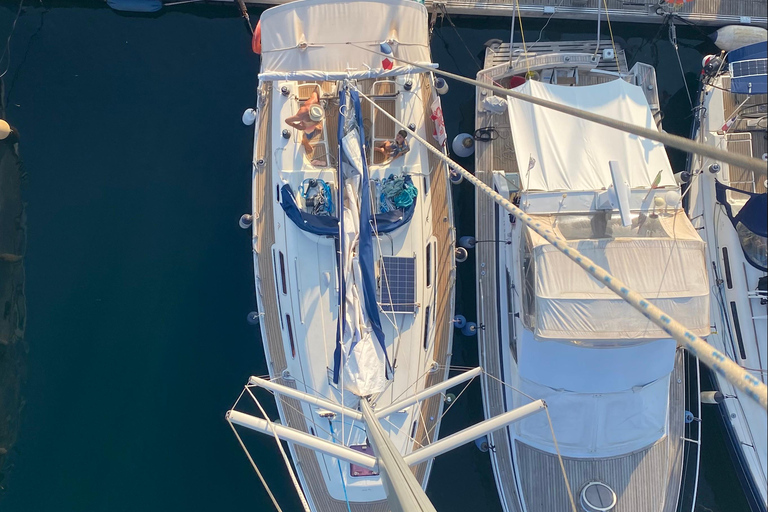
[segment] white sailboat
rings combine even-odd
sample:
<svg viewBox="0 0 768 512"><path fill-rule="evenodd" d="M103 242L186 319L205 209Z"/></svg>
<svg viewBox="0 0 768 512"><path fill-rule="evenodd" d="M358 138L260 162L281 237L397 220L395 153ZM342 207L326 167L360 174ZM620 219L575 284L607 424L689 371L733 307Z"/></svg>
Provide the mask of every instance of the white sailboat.
<svg viewBox="0 0 768 512"><path fill-rule="evenodd" d="M698 365L688 361L671 336L575 265L565 253L478 193L476 215L479 339L481 362L489 376L482 380L486 416L491 416L539 398L547 402L549 415L529 418L490 435L491 458L501 501L506 512L550 512L556 510L674 512L678 508L686 444L695 447L688 462L694 483L698 466L698 425L685 426L687 396L696 413ZM477 97L476 176L530 216L531 224L542 230L587 257L699 335L709 334L709 293L704 243L681 208L679 192L663 145L517 99L496 96L479 87ZM593 42L538 44L534 49L505 45L489 48L478 80L524 94L656 130L658 107L654 69L640 63L627 72L623 53L608 42L596 49ZM686 368L689 364L694 388L686 390Z"/></svg>
<svg viewBox="0 0 768 512"><path fill-rule="evenodd" d="M766 171L754 172L713 159L696 156L690 159L686 178L690 179L689 210L693 223L708 243L707 259L712 287L711 310L712 333L708 337L709 342L765 384L767 376L768 356L766 316L768 312L766 241ZM701 143L766 160L768 148L766 96L766 43L762 42L731 51L726 60L711 56L706 59L696 113L694 138ZM719 403L730 445L743 478L747 498L754 511L766 511L768 488L767 476L768 438L766 411L720 375L714 375L714 383L718 393L708 399Z"/></svg>
<svg viewBox="0 0 768 512"><path fill-rule="evenodd" d="M231 423L287 439L296 479L307 510L360 512L398 509L386 498L391 494L423 504L425 496L416 492L427 485L444 407L443 391L478 374L468 373L447 382L451 355L455 273L453 217L447 167L413 137L428 139L435 148L441 148L445 138L439 101L431 73L393 61L400 56L431 67L427 13L424 5L408 0L300 0L266 10L260 18L255 42L262 55L258 109L244 114L244 121L255 123L252 212L241 221L251 227L260 329L269 368L269 379L251 378L246 388L265 387L276 394L281 426L254 414L241 403L226 415Z"/></svg>

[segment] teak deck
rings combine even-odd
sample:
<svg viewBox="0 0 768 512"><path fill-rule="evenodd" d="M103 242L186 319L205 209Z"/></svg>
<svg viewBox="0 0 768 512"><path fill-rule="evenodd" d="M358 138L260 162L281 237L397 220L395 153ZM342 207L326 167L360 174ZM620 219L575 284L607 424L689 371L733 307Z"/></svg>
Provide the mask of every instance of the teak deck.
<svg viewBox="0 0 768 512"><path fill-rule="evenodd" d="M273 214L274 203L271 165L268 153L270 146L271 120L268 114L259 117L259 136L254 162L262 159L267 163L262 166L253 165L254 188L263 193L253 207L254 237L252 243L256 265L260 268L257 292L265 310L261 312L262 327L266 334L268 350L266 355L271 379L277 383L296 388L295 381L281 378L283 370L287 367L283 345L278 308L274 292L276 284L273 271L272 246L275 241ZM429 193L432 197L430 216L437 243L437 287L434 360L439 364L439 370L425 376L425 388L444 380L451 356L449 351L453 332L452 317L453 313L455 272L454 251L455 232L452 220L452 205L447 168L430 154L429 164L431 176ZM306 486L305 493L310 495L316 509L325 512L347 512L347 502L334 499L328 494L315 451L295 445L295 465L301 468ZM426 445L437 440L443 405L443 394L437 394L421 403L422 417L415 437L417 446ZM281 396L284 419L287 426L309 433L308 425L297 400ZM364 504L351 502L352 512L385 512L390 509L386 500ZM428 461L411 468L418 480L423 483L431 466ZM259 107L261 112L268 113L272 92L270 85L266 85L263 102ZM425 103L426 130L430 134L433 126Z"/></svg>

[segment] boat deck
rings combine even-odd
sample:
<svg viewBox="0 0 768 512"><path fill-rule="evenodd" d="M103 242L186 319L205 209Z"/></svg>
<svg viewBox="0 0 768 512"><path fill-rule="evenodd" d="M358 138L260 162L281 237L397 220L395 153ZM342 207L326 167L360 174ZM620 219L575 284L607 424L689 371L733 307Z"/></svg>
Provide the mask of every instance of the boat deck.
<svg viewBox="0 0 768 512"><path fill-rule="evenodd" d="M684 428L684 414L671 414L668 420L668 435L646 448L624 456L592 459L563 457L563 462L572 494L577 501L582 488L590 482L599 481L606 484L616 492L619 500L612 512L635 512L646 511L675 512L682 474L682 456ZM528 512L571 511L570 500L557 456L534 448L516 440L517 466L526 477L521 479L521 486ZM683 350L678 348L670 385L671 411L683 412L685 403L684 388L685 370ZM666 487L666 493L657 492ZM541 485L546 481L546 489Z"/></svg>
<svg viewBox="0 0 768 512"><path fill-rule="evenodd" d="M279 313L274 292L276 286L271 249L275 241L273 214L274 197L269 152L271 141L269 135L258 138L255 160L263 159L266 165L254 167L254 189L263 192L253 206L253 247L255 262L260 271L256 289L263 308L261 315L262 332L266 334L267 361L271 379L277 383L296 388L295 381L281 377L287 367L282 338ZM426 387L444 380L450 361L453 329L452 325L455 271L454 252L455 233L452 220L451 200L447 169L430 158L431 184L429 192L433 197L430 216L437 243L437 275L436 326L434 358L440 369L424 377ZM294 465L301 470L305 492L316 510L327 512L347 512L347 503L329 496L316 453L306 447L294 446ZM415 446L421 446L436 440L443 407L443 396L439 394L424 401L421 407L423 421L419 422ZM298 401L290 398L280 397L285 425L309 433L310 429ZM385 512L389 510L387 502L383 500L369 503L351 502L351 510L355 512ZM411 468L421 483L427 476L432 463L425 462ZM259 134L271 134L270 117L265 115L259 118ZM272 91L268 84L264 86L263 103L259 107L262 112L268 112ZM432 128L429 117L424 106L428 132Z"/></svg>
<svg viewBox="0 0 768 512"><path fill-rule="evenodd" d="M682 452L684 445L685 375L684 354L678 350L671 382L670 410L680 414L671 414L668 420L668 436L649 447L624 457L602 458L580 460L563 457L573 496L577 500L581 488L588 482L599 480L609 484L621 498L614 512L638 511L637 504L657 503L641 509L663 512L675 512L682 476ZM517 462L520 473L526 475L517 487L511 442L506 429L501 429L489 435L489 444L495 448L490 452L502 506L506 512L521 512L519 491L523 494L529 512L567 511L572 509L557 457L516 441ZM498 260L503 244L476 244L478 309L478 338L480 363L488 374L483 376L484 407L487 418L506 412L504 376L502 353L509 341L501 339L501 322L509 322L508 313L499 310L499 284L503 277L499 275ZM476 142L475 176L494 188L494 173L518 173L508 116L476 110L475 127L493 126L500 135L491 142ZM481 193L476 193L476 240L498 240L498 208L492 199ZM505 44L495 49L486 49L485 70L478 73L478 81L491 84L507 70L498 65L508 61L510 46ZM594 52L594 42L547 43L535 52L578 52L590 47ZM623 50L618 49L616 61L601 61L599 68L608 71L627 71L627 65ZM614 78L590 73L583 85L600 83ZM476 105L493 92L477 90ZM667 488L666 494L657 493L659 488ZM599 50L611 47L609 42L603 44ZM665 496L676 496L667 501Z"/></svg>
<svg viewBox="0 0 768 512"><path fill-rule="evenodd" d="M522 17L545 18L551 17L568 19L597 20L598 2L601 2L602 18L617 22L644 23L663 23L667 14L674 14L690 22L701 25L722 26L732 24L748 24L764 26L768 16L765 0L696 0L677 5L670 2L663 2L651 0L521 0L518 7L517 3L511 0L425 0L426 7L436 16L442 13L453 15L476 16L496 16L511 17L519 12ZM246 3L269 6L286 3L285 0L246 0Z"/></svg>
<svg viewBox="0 0 768 512"><path fill-rule="evenodd" d="M499 299L497 261L500 245L488 243L474 246L479 269L483 268L477 277L478 325L484 326L478 332L480 364L488 374L483 376L485 414L487 418L506 412L504 379L500 349L504 343L500 338L500 322L508 320L499 313ZM477 142L476 147L476 163L475 176L493 188L494 171L508 173L518 172L508 119L505 115L495 116L487 112L477 110L475 122L475 127L494 126L500 137L490 142ZM512 449L505 429L501 429L489 435L489 444L496 447L491 456L504 509L508 512L520 511L513 463L510 456ZM491 198L484 194L476 193L476 240L498 240L496 221L498 208ZM492 84L496 78L504 73L505 69L487 70L509 61L510 45L506 43L495 49L487 48L484 66L486 70L479 73L477 79L482 82ZM594 52L594 42L575 41L564 43L545 43L528 50L538 52L558 51L579 52L590 46ZM618 50L618 61L601 61L599 68L608 71L626 70L626 61L623 50ZM476 90L476 105L488 95L493 95L490 91ZM596 83L613 78L594 75L589 77ZM599 51L610 47L610 42L603 42Z"/></svg>

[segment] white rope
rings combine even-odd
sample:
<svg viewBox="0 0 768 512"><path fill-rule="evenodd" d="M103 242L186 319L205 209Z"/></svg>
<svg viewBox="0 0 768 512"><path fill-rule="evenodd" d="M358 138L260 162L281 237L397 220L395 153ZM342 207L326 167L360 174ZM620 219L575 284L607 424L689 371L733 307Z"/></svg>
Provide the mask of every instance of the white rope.
<svg viewBox="0 0 768 512"><path fill-rule="evenodd" d="M560 466L565 483L569 498L571 506L573 512L577 512L575 504L573 495L571 490L570 485L559 448L552 424L550 415L548 411L548 407L545 402L544 409L548 419L549 427L551 431L554 445Z"/></svg>
<svg viewBox="0 0 768 512"><path fill-rule="evenodd" d="M258 400L247 386L246 389L251 397L258 407L267 423L269 429L272 433L283 458L289 473L305 512L311 512L309 505L299 483L289 459L273 426L273 423Z"/></svg>
<svg viewBox="0 0 768 512"><path fill-rule="evenodd" d="M730 382L759 403L763 409L768 409L768 388L750 373L745 371L736 363L694 334L684 326L651 303L638 293L632 290L623 282L572 247L560 238L555 236L552 230L543 228L540 223L506 199L458 164L435 149L426 141L415 133L411 132L411 136L443 160L477 188L492 198L495 202L560 251L600 282L604 284L667 333L692 354L717 373L721 374ZM382 109L383 114L398 125L405 126ZM361 93L361 97L371 101L368 97Z"/></svg>

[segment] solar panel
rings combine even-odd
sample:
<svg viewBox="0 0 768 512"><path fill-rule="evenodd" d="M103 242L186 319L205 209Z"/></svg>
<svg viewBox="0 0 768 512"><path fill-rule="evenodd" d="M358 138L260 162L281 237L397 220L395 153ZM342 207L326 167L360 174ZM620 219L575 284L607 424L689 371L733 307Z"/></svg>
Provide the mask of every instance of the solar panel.
<svg viewBox="0 0 768 512"><path fill-rule="evenodd" d="M415 309L415 258L382 256L379 267L379 301L382 311L400 313L413 313Z"/></svg>
<svg viewBox="0 0 768 512"><path fill-rule="evenodd" d="M739 78L743 77L765 75L767 70L766 59L753 59L731 63L731 73L733 78Z"/></svg>

